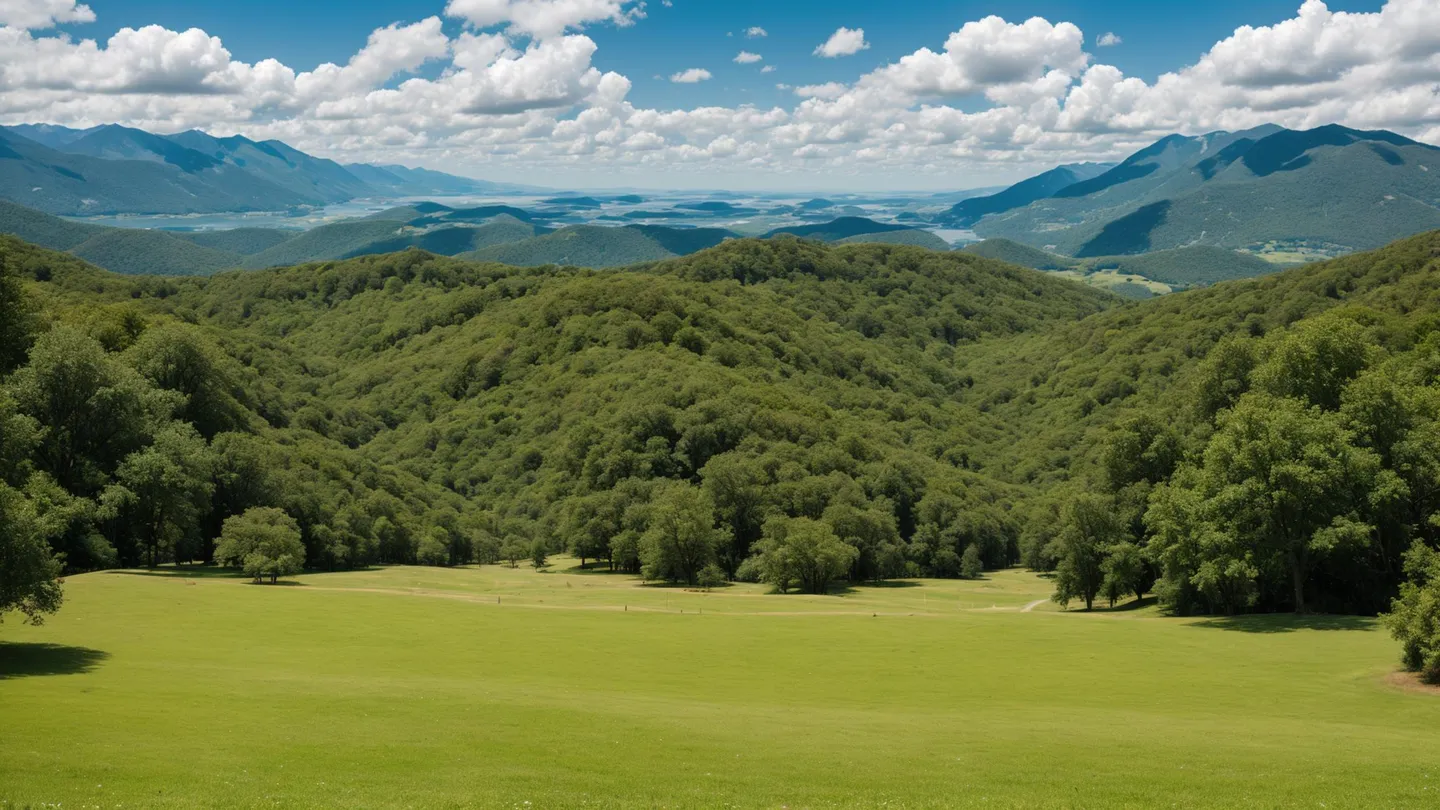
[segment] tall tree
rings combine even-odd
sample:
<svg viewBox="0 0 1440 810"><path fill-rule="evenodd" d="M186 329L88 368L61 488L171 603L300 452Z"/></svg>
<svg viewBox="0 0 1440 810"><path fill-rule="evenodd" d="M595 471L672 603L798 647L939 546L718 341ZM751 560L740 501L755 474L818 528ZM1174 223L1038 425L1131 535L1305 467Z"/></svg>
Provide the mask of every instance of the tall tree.
<svg viewBox="0 0 1440 810"><path fill-rule="evenodd" d="M213 465L211 453L204 441L188 423L173 423L159 433L151 446L128 457L116 472L116 484L105 491L102 501L116 530L133 538L133 546L141 551L147 564L152 567L170 555L177 561L195 559L200 544L184 545L182 541L195 540L203 516L208 512L213 488Z"/></svg>
<svg viewBox="0 0 1440 810"><path fill-rule="evenodd" d="M41 624L46 614L53 613L60 607L63 597L60 581L61 565L39 533L32 508L20 492L0 482L0 621L6 612L19 611L31 624Z"/></svg>
<svg viewBox="0 0 1440 810"><path fill-rule="evenodd" d="M1230 412L1221 416L1219 428L1204 450L1201 483L1212 503L1211 512L1220 528L1250 550L1258 564L1277 566L1289 572L1295 612L1306 612L1305 589L1317 559L1342 547L1365 543L1373 529L1363 522L1361 511L1380 466L1374 452L1354 447L1338 416L1309 406L1300 400L1255 394L1244 396Z"/></svg>
<svg viewBox="0 0 1440 810"><path fill-rule="evenodd" d="M756 459L732 451L710 459L701 472L704 488L714 504L721 523L728 529L729 541L720 554L720 561L727 574L733 577L740 563L749 556L752 545L760 538L765 518L765 494L766 474Z"/></svg>
<svg viewBox="0 0 1440 810"><path fill-rule="evenodd" d="M8 253L0 249L0 377L23 364L30 347L33 324L33 306L12 266Z"/></svg>
<svg viewBox="0 0 1440 810"><path fill-rule="evenodd" d="M645 578L696 585L701 570L716 561L718 549L725 539L715 528L713 505L707 495L697 487L682 483L672 483L660 489L649 511L647 530L641 538L640 552Z"/></svg>
<svg viewBox="0 0 1440 810"><path fill-rule="evenodd" d="M1104 578L1104 560L1107 549L1124 539L1126 531L1110 499L1088 494L1075 498L1067 509L1063 528L1057 540L1059 549L1055 579L1056 591L1052 599L1063 606L1076 599L1084 600L1087 611L1092 609L1094 599L1100 591Z"/></svg>
<svg viewBox="0 0 1440 810"><path fill-rule="evenodd" d="M49 473L72 493L92 495L102 489L107 477L127 455L141 448L177 404L176 395L156 390L138 374L107 354L94 339L67 327L59 327L41 336L31 351L29 363L14 374L9 387L19 410L37 421L43 428L34 456L37 467Z"/></svg>

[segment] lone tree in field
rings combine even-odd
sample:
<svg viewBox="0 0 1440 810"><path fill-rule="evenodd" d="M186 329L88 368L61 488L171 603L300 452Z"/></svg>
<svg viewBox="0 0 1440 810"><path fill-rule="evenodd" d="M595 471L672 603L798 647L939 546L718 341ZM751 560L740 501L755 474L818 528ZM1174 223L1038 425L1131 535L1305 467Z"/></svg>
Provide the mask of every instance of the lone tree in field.
<svg viewBox="0 0 1440 810"><path fill-rule="evenodd" d="M302 570L306 555L298 524L282 510L268 507L250 509L240 516L231 517L225 521L215 557L221 564L238 565L259 584L267 577L272 584L281 577L296 574Z"/></svg>
<svg viewBox="0 0 1440 810"><path fill-rule="evenodd" d="M830 585L849 571L859 554L858 549L841 541L825 523L806 518L772 520L764 527L764 538L759 545L761 578L784 593L796 585L804 592L822 595L828 592Z"/></svg>
<svg viewBox="0 0 1440 810"><path fill-rule="evenodd" d="M60 581L61 564L53 555L46 540L37 531L33 510L27 500L17 491L0 482L0 621L6 612L19 611L30 624L42 624L44 615L57 611L63 599Z"/></svg>

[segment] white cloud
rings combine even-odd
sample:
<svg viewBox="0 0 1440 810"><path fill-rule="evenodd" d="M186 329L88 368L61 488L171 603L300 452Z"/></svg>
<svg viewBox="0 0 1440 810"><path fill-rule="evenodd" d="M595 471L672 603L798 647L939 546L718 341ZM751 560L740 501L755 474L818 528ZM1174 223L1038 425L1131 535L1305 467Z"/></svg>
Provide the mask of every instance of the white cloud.
<svg viewBox="0 0 1440 810"><path fill-rule="evenodd" d="M763 74L773 73L778 69L772 65L767 65L762 67L760 72Z"/></svg>
<svg viewBox="0 0 1440 810"><path fill-rule="evenodd" d="M746 51L741 51L732 61L741 64L752 64L762 61L763 57L759 54Z"/></svg>
<svg viewBox="0 0 1440 810"><path fill-rule="evenodd" d="M579 30L592 23L611 22L620 26L627 26L645 16L644 3L633 0L449 0L445 12L447 16L463 19L478 29L506 25L512 33L540 38L559 36L569 29Z"/></svg>
<svg viewBox="0 0 1440 810"><path fill-rule="evenodd" d="M841 27L824 43L815 49L815 55L830 58L835 58L852 55L870 48L870 44L866 41L864 30L860 28L852 29Z"/></svg>
<svg viewBox="0 0 1440 810"><path fill-rule="evenodd" d="M1087 54L1087 37L1072 23L1035 18L1011 23L996 16L970 22L879 68L800 88L775 106L696 106L665 111L632 104L628 77L596 69L597 44L567 29L634 16L640 4L588 0L452 0L470 25L449 35L436 17L379 28L343 63L300 72L274 59L240 62L211 32L150 27L121 30L107 40L82 39L15 24L0 28L0 123L45 122L82 126L114 122L168 133L197 126L218 134L280 139L306 151L345 161L398 162L503 179L612 186L630 176L673 185L692 172L709 186L749 176L799 185L936 184L1006 179L1076 160L1115 159L1172 131L1194 134L1273 122L1298 128L1333 122L1440 140L1440 4L1432 0L1389 0L1379 12L1344 14L1310 0L1289 20L1265 27L1243 27L1149 83ZM665 78L696 83L711 77L697 67ZM548 23L523 14L548 11Z"/></svg>
<svg viewBox="0 0 1440 810"><path fill-rule="evenodd" d="M691 68L674 74L670 76L670 81L674 83L689 84L693 84L706 81L712 78L712 74L707 70L699 68Z"/></svg>
<svg viewBox="0 0 1440 810"><path fill-rule="evenodd" d="M1108 32L1097 38L1096 43L1097 47L1110 47L1117 46L1123 43L1123 39L1118 35L1113 32Z"/></svg>
<svg viewBox="0 0 1440 810"><path fill-rule="evenodd" d="M49 28L62 23L84 23L93 22L96 18L94 13L88 5L78 3L74 0L0 0L0 25L32 30Z"/></svg>
<svg viewBox="0 0 1440 810"><path fill-rule="evenodd" d="M794 88L795 94L804 98L837 99L844 95L849 89L848 85L838 82L830 82L825 84L801 86Z"/></svg>
<svg viewBox="0 0 1440 810"><path fill-rule="evenodd" d="M746 38L763 38L768 37L768 32L763 27L755 26L748 28L745 32Z"/></svg>

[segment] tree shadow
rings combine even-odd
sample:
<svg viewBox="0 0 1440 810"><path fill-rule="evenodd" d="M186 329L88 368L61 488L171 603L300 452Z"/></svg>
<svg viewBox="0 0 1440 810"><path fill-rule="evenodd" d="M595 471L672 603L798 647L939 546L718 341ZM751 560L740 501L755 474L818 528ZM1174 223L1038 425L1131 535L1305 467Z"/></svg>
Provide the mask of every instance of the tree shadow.
<svg viewBox="0 0 1440 810"><path fill-rule="evenodd" d="M1105 606L1097 606L1090 612L1097 613L1122 613L1135 611L1156 605L1158 602L1158 598L1154 596L1148 596L1140 599L1133 599L1127 602L1117 604L1113 607Z"/></svg>
<svg viewBox="0 0 1440 810"><path fill-rule="evenodd" d="M1374 617L1332 615L1263 614L1231 617L1217 617L1189 623L1193 627L1259 634L1275 634L1309 630L1334 631L1366 631L1374 629L1378 625Z"/></svg>
<svg viewBox="0 0 1440 810"><path fill-rule="evenodd" d="M0 681L20 677L81 674L92 671L109 657L109 653L88 648L45 643L0 642Z"/></svg>
<svg viewBox="0 0 1440 810"><path fill-rule="evenodd" d="M193 567L159 567L152 569L135 569L117 570L106 572L113 575L160 578L169 579L239 579L248 578L237 569L208 566L195 566Z"/></svg>
<svg viewBox="0 0 1440 810"><path fill-rule="evenodd" d="M117 569L104 572L111 575L161 578L166 579L220 579L245 580L252 579L237 568L198 565L194 566L175 566L171 565L148 569ZM379 570L373 567L366 567L342 570L306 570L301 573L306 576L336 573L353 573ZM305 583L292 583L300 586Z"/></svg>
<svg viewBox="0 0 1440 810"><path fill-rule="evenodd" d="M924 583L914 580L881 580L883 581L853 583L847 587L857 589L902 589L922 587Z"/></svg>

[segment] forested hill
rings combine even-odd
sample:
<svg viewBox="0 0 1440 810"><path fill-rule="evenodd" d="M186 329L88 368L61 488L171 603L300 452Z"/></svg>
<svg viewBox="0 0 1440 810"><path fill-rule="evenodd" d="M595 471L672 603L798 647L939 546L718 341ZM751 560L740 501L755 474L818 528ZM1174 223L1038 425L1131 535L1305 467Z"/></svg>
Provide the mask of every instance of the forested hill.
<svg viewBox="0 0 1440 810"><path fill-rule="evenodd" d="M1440 231L1374 251L1115 309L1046 333L983 340L958 357L957 368L976 383L960 399L981 414L964 441L988 476L1033 491L1021 553L1029 565L1058 574L1058 596L1073 600L1155 590L1164 604L1183 613L1321 609L1342 613L1385 610L1404 575L1405 552L1416 539L1433 548L1440 539Z"/></svg>
<svg viewBox="0 0 1440 810"><path fill-rule="evenodd" d="M1013 334L1100 311L1118 300L1083 286L977 257L886 245L834 247L791 239L732 242L686 259L610 272L557 268L518 269L408 253L208 278L129 278L88 269L71 258L8 242L9 264L29 277L43 315L19 342L33 342L30 362L11 375L12 413L41 420L46 386L63 384L65 357L76 354L105 381L128 380L137 403L126 447L95 446L85 475L61 482L78 503L76 528L57 540L74 568L159 557L206 556L220 520L254 506L279 505L300 521L312 566L494 558L505 543L552 542L633 570L647 505L665 486L705 486L733 537L721 561L734 574L772 512L848 520L862 549L855 576L958 570L959 552L939 535L962 510L992 565L1004 565L1016 555L1008 489L973 471L961 435L976 415L954 397L969 381L953 369L954 356L982 334ZM132 512L104 511L101 500L143 488L132 454L158 453L196 477L184 511L161 534L138 535ZM27 469L62 479L46 434L15 467L14 486L25 485ZM180 387L191 399L181 409L148 391ZM906 557L904 544L922 531L931 539L923 556ZM196 436L170 427L173 417L204 423Z"/></svg>
<svg viewBox="0 0 1440 810"><path fill-rule="evenodd" d="M279 505L301 522L310 566L486 559L536 543L638 571L653 504L709 513L727 539L714 556L725 576L753 576L744 566L771 517L820 519L854 552L850 578L959 574L966 553L991 569L1018 561L1055 572L1063 600L1152 590L1174 610L1381 609L1400 583L1402 552L1415 537L1438 541L1440 502L1440 232L1363 254L1133 305L1051 275L975 256L890 245L834 246L790 238L730 241L692 256L612 271L510 267L407 253L203 278L120 277L21 243L6 242L7 266L25 277L38 311L4 319L6 470L58 532L51 538L73 567L207 554L220 520L254 506ZM1302 535L1277 530L1268 498L1304 502ZM145 477L165 467L184 487L186 510L152 502L175 492ZM1321 467L1297 478L1265 472L1274 458ZM649 569L658 578L695 582L698 570ZM1302 493L1276 491L1283 480L1324 482ZM59 423L85 427L76 434L34 428ZM62 390L89 379L84 397Z"/></svg>

